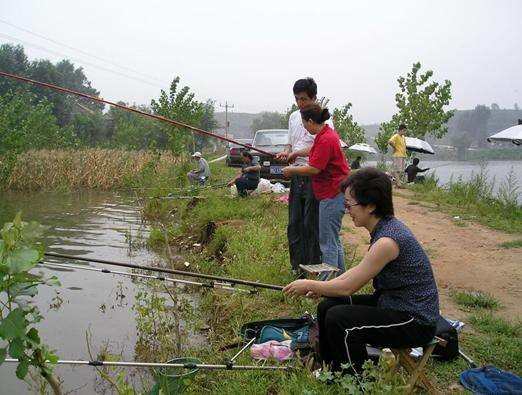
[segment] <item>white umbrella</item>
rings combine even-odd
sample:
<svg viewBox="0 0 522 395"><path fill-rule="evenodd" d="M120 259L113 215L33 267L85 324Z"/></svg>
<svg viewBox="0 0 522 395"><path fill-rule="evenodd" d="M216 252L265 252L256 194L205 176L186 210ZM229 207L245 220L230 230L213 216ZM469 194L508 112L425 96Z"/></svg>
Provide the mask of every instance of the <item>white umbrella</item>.
<svg viewBox="0 0 522 395"><path fill-rule="evenodd" d="M433 149L430 144L423 140L417 138L409 137L405 137L407 150L422 153L431 154L435 154L434 150Z"/></svg>
<svg viewBox="0 0 522 395"><path fill-rule="evenodd" d="M513 126L509 128L495 134L487 138L487 142L496 141L510 141L517 145L522 145L522 124L518 124L520 125Z"/></svg>
<svg viewBox="0 0 522 395"><path fill-rule="evenodd" d="M349 150L366 153L373 154L377 154L377 152L374 148L369 145L365 143L358 143L348 147Z"/></svg>

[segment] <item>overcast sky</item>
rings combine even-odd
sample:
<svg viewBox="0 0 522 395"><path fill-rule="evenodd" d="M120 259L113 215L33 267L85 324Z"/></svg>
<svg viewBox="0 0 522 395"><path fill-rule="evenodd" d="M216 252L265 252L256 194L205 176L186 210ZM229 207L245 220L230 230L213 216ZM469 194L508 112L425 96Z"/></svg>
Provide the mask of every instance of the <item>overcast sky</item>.
<svg viewBox="0 0 522 395"><path fill-rule="evenodd" d="M66 55L77 65L82 65L93 84L106 99L147 104L177 75L194 90L199 100L214 99L219 104L228 100L237 112L282 111L292 103L292 84L298 78L312 76L318 83L320 96L330 97L333 107L352 101L355 119L361 123L379 122L388 119L395 112L394 95L397 90L397 77L408 72L416 60L434 71L436 80L450 79L453 84L452 108L466 109L481 104L498 103L501 107L512 108L516 101L522 106L522 0L379 1L214 1L204 0L182 1L32 1L0 0L0 19L141 73L137 74L40 38L0 22L0 42L23 43L30 58L48 58L55 62ZM108 69L152 81L148 84L103 70Z"/></svg>

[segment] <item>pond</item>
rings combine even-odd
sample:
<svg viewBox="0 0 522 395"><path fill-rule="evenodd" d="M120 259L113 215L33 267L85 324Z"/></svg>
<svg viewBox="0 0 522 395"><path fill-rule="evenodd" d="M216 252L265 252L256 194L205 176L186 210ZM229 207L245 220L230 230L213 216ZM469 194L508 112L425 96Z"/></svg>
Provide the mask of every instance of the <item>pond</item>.
<svg viewBox="0 0 522 395"><path fill-rule="evenodd" d="M147 285L141 281L127 277L82 270L68 270L39 267L36 271L41 271L48 275L56 275L61 283L59 287L41 286L37 299L37 304L45 319L39 326L41 337L56 353L60 359L73 360L90 360L87 348L86 331L91 335L90 343L95 359L98 352L107 349L119 359L131 361L136 359L139 336L136 311L133 307L137 296L149 294ZM139 208L133 195L111 192L83 191L70 193L1 193L0 198L0 224L12 220L17 211L21 210L25 221L33 220L49 227L44 240L47 251L66 254L146 265L164 265L163 259L145 247L145 241L150 229L141 221ZM93 394L109 392L106 383L97 378L94 368L58 365L55 372L63 382L63 393ZM1 394L38 393L38 383L31 380L24 382L17 379L14 373L15 364L0 366ZM144 380L141 373L136 373L136 381ZM82 264L81 262L57 261L55 262ZM117 271L125 269L111 267Z"/></svg>

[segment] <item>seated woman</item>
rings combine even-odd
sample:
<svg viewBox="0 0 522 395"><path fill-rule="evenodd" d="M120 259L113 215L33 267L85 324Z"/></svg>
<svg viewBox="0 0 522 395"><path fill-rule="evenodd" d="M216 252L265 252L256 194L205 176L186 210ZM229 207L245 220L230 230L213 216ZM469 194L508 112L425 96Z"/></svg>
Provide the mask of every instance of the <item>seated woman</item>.
<svg viewBox="0 0 522 395"><path fill-rule="evenodd" d="M242 156L243 164L241 171L242 172L226 185L231 186L235 184L238 192L238 195L242 197L247 197L247 191L252 191L256 189L259 183L261 166L260 166L258 161L258 157L254 157L250 152L246 151L242 151L241 156Z"/></svg>
<svg viewBox="0 0 522 395"><path fill-rule="evenodd" d="M335 370L341 370L341 364L349 364L350 368L347 372L358 373L367 357L366 344L384 347L411 347L425 345L434 337L439 310L438 293L429 258L408 227L394 217L391 181L384 173L374 168L364 168L353 174L340 185L345 194L345 207L356 227L366 227L371 237L369 250L359 264L338 277L329 281L297 280L286 286L283 291L288 295L324 296L318 307L320 357ZM369 280L373 280L374 293L370 295L355 295Z"/></svg>

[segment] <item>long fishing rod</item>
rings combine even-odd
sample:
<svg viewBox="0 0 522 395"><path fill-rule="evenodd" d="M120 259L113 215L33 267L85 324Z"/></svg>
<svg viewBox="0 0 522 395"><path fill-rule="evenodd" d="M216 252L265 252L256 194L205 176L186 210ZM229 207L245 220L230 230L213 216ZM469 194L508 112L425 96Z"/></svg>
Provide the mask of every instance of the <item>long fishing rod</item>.
<svg viewBox="0 0 522 395"><path fill-rule="evenodd" d="M93 258L87 258L75 256L48 252L43 255L50 257L99 263L104 264L137 269L142 270L154 271L191 277L202 278L213 280L217 280L225 283L245 285L257 288L262 288L282 291L283 286L261 283L253 281L223 277L212 275L165 268L153 267L128 263L111 261Z"/></svg>
<svg viewBox="0 0 522 395"><path fill-rule="evenodd" d="M210 132L204 130L193 126L158 115L152 114L133 108L132 108L113 102L94 96L52 84L39 81L2 71L0 71L0 76L2 76L51 89L62 93L74 95L98 102L107 104L127 111L132 112L151 118L172 124L176 126L185 128L197 133L216 138L220 140L230 142L261 153L270 157L274 157L274 154L242 143L238 141Z"/></svg>
<svg viewBox="0 0 522 395"><path fill-rule="evenodd" d="M183 363L157 363L126 361L103 361L73 360L58 360L55 364L79 365L99 367L104 366L133 367L146 368L144 367L157 368L174 368L195 369L218 370L283 370L285 371L293 368L290 366L240 365L236 365L232 363L224 364ZM16 363L20 360L11 358L7 358L3 361L11 363Z"/></svg>
<svg viewBox="0 0 522 395"><path fill-rule="evenodd" d="M111 274L122 275L130 277L138 278L153 279L161 281L203 287L208 288L221 289L229 291L246 292L244 293L256 294L258 290L248 290L229 286L225 284L216 282L210 282L204 283L166 277L141 274L97 268L74 265L70 265L46 262L38 264L41 266L49 268L74 269L99 272L105 274Z"/></svg>

